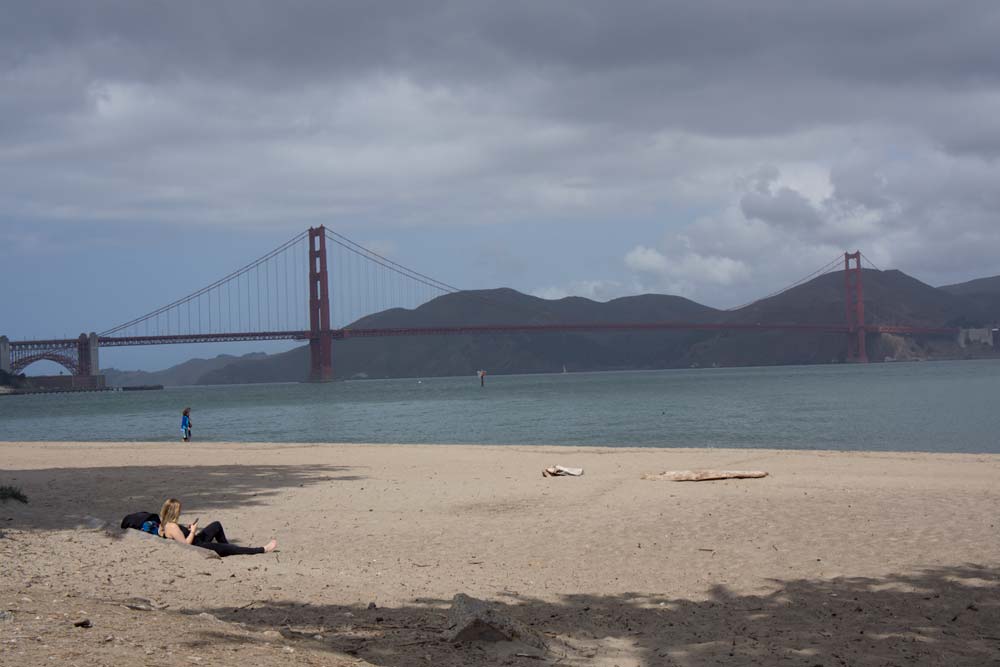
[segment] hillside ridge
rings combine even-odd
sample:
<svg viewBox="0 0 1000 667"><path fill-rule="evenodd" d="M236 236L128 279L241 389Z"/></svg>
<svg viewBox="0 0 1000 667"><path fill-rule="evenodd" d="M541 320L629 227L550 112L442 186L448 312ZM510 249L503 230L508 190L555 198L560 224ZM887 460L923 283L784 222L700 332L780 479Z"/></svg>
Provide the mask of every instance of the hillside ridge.
<svg viewBox="0 0 1000 667"><path fill-rule="evenodd" d="M691 331L670 331L474 334L345 339L334 343L334 373L337 378L421 377L472 374L481 367L493 373L519 373L674 368L683 367L834 363L845 361L846 348L842 335L831 333ZM436 298L413 309L394 308L360 318L346 328L419 328L531 324L587 324L641 322L840 324L845 318L843 274L835 271L736 310L722 311L676 295L646 294L627 296L603 302L572 296L551 301L506 288L454 292ZM963 289L936 288L897 270L863 270L866 310L870 321L901 326L970 327L993 323L1000 312L1000 288L989 299ZM177 384L223 384L306 380L310 363L307 345L276 355L259 354L190 361L159 373L115 374L117 382ZM963 353L954 341L923 341L917 347L888 338L875 338L870 356L875 360L905 354L927 358L952 357Z"/></svg>

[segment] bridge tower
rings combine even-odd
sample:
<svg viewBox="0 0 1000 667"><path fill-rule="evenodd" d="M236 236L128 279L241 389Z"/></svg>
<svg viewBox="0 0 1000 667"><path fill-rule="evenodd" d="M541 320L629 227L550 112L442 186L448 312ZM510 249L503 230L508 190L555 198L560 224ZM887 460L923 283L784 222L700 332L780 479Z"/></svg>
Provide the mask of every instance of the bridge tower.
<svg viewBox="0 0 1000 667"><path fill-rule="evenodd" d="M866 351L866 334L861 263L861 251L844 254L846 318L848 329L848 349L847 358L848 362L869 363Z"/></svg>
<svg viewBox="0 0 1000 667"><path fill-rule="evenodd" d="M330 330L329 288L327 266L326 239L324 226L309 229L310 334L310 382L327 382L333 379L332 360L332 338Z"/></svg>
<svg viewBox="0 0 1000 667"><path fill-rule="evenodd" d="M11 363L10 344L7 336L0 336L0 370L9 373L11 372Z"/></svg>

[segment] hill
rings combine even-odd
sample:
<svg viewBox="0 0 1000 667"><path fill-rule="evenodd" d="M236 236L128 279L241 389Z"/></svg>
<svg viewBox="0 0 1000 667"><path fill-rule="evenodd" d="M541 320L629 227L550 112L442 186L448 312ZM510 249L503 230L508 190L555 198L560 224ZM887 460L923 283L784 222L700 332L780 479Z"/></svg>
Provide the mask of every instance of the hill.
<svg viewBox="0 0 1000 667"><path fill-rule="evenodd" d="M419 377L472 374L481 367L493 373L519 373L645 369L684 367L827 363L844 361L846 350L842 334L773 332L656 331L652 332L534 333L421 336L346 339L334 343L334 371L337 378ZM353 323L350 328L416 328L465 325L654 322L705 322L839 324L845 319L843 273L823 275L802 285L734 311L720 311L677 296L649 294L625 297L602 303L576 297L548 301L507 288L446 294L411 310L394 309L372 314ZM899 325L961 327L979 326L994 321L1000 310L1000 288L997 306L975 296L989 291L933 287L899 271L863 271L867 321ZM133 375L137 383L206 384L301 381L308 377L309 357L307 345L276 355L220 356L210 360L194 360L160 373ZM869 343L871 359L902 356L951 357L963 354L953 341L939 339L900 339L873 336Z"/></svg>
<svg viewBox="0 0 1000 667"><path fill-rule="evenodd" d="M673 366L690 346L707 335L701 332L643 332L639 333L573 333L444 335L343 340L334 343L335 376L342 378L419 377L472 374L481 367L496 373L527 373L590 370L616 370L632 368L660 368ZM395 309L367 316L353 323L350 328L416 328L463 325L644 322L653 321L717 322L724 313L681 297L651 294L620 298L604 303L573 297L550 301L504 289L459 292L441 296L413 310ZM201 383L300 381L308 376L309 357L307 346L267 358L266 362L235 363L203 375Z"/></svg>
<svg viewBox="0 0 1000 667"><path fill-rule="evenodd" d="M993 276L940 287L940 289L953 294L965 295L984 294L1000 294L1000 276Z"/></svg>
<svg viewBox="0 0 1000 667"><path fill-rule="evenodd" d="M1000 322L1000 276L994 276L974 280L962 283L944 286L939 289L953 295L961 296L976 303L982 311L988 315L988 323L993 324Z"/></svg>
<svg viewBox="0 0 1000 667"><path fill-rule="evenodd" d="M223 354L209 359L195 358L161 371L125 371L112 368L100 369L105 376L107 384L111 386L132 386L161 384L167 386L184 386L197 384L205 374L238 361L254 361L267 359L268 355L261 353L251 353L240 357Z"/></svg>
<svg viewBox="0 0 1000 667"><path fill-rule="evenodd" d="M982 305L961 295L951 294L922 282L898 270L880 271L865 269L863 275L866 321L895 325L950 327L977 326L988 318ZM720 333L691 351L691 363L722 366L827 363L844 361L846 352L844 337L838 334L773 332ZM773 297L761 300L728 314L725 321L744 323L766 323L837 324L845 322L844 279L840 271L825 274ZM963 354L953 341L908 339L875 335L869 339L869 359L876 360L891 357L953 357Z"/></svg>
<svg viewBox="0 0 1000 667"><path fill-rule="evenodd" d="M890 325L956 327L979 325L987 316L980 304L959 293L953 293L926 284L898 270L881 271L866 269L863 273L863 286L867 321ZM823 275L771 298L759 301L733 313L733 320L743 322L759 322L840 323L845 320L844 279L841 271Z"/></svg>

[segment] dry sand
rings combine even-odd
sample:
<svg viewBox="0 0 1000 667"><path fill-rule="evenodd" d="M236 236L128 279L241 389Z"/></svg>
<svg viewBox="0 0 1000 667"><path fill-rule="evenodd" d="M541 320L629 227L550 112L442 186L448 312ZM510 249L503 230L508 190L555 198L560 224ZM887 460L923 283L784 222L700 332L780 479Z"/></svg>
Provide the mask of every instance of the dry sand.
<svg viewBox="0 0 1000 667"><path fill-rule="evenodd" d="M0 443L0 483L21 486L31 502L0 504L0 611L0 665L478 665L1000 665L1000 456L725 450L619 449L537 447L128 443ZM221 520L232 538L255 546L275 535L281 544L277 553L209 560L200 551L116 530L122 515L137 510L154 511L168 495L183 499L185 519ZM454 644L442 639L450 599L459 592L488 599L547 638L553 650L542 659L519 656L521 645ZM768 478L701 482L642 481L642 473L707 468L767 470ZM584 467L582 478L542 478L541 468L555 464ZM121 603L139 595L163 609L133 610ZM111 531L87 527L87 515L115 524ZM92 628L72 626L87 617Z"/></svg>

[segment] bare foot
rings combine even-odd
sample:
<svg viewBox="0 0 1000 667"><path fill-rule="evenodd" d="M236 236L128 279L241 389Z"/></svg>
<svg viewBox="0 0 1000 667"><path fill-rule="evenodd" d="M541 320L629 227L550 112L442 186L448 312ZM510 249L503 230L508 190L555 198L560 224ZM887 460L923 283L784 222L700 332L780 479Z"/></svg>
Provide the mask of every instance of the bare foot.
<svg viewBox="0 0 1000 667"><path fill-rule="evenodd" d="M263 546L265 553L273 552L277 547L277 543L276 539L273 539L265 545Z"/></svg>

